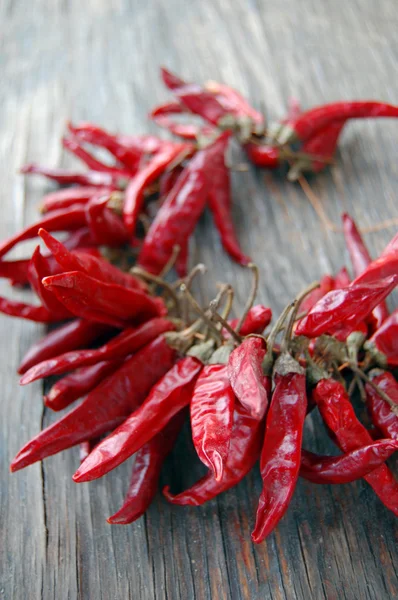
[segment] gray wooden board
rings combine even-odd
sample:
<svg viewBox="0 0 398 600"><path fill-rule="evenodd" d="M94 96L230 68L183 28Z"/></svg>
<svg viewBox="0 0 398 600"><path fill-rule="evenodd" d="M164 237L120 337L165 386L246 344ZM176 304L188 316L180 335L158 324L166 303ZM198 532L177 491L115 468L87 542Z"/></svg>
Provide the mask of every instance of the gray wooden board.
<svg viewBox="0 0 398 600"><path fill-rule="evenodd" d="M145 121L149 107L167 97L159 81L158 66L163 63L192 80L220 79L237 87L272 118L282 117L289 96L299 97L305 107L340 98L380 98L398 102L397 39L398 14L395 1L358 0L329 2L316 0L201 0L88 0L83 3L76 0L0 0L0 153L1 237L11 234L35 218L37 202L49 186L38 179L23 180L15 171L28 159L55 165L72 164L58 144L68 118L94 121L125 132L155 132L155 127ZM21 389L14 369L27 349L44 332L40 326L1 317L1 464L0 598L8 599L212 599L381 599L397 597L397 524L364 483L321 488L300 481L291 508L273 535L261 546L251 545L250 534L261 483L257 469L236 488L201 508L172 507L159 495L145 517L130 527L108 526L104 519L120 506L129 479L129 463L107 477L88 485L74 485L70 478L78 463L77 448L9 477L8 464L22 444L55 418L42 408L40 382ZM242 245L261 267L260 300L278 311L299 289L325 272L335 272L348 259L341 236L324 228L299 186L286 183L284 175L252 170L234 175L234 215ZM341 211L350 211L363 227L397 215L397 158L398 126L393 122L351 123L344 134L336 166L310 182L330 220L338 222ZM209 296L217 279L234 284L238 310L246 298L250 276L224 256L209 214L201 219L191 247L191 261L209 263L210 271L199 292ZM161 481L179 489L194 481L201 470L187 451L187 433L168 462ZM306 445L322 452L330 450L317 418L310 418L306 433ZM395 231L391 228L365 236L374 256ZM2 281L1 293L11 293Z"/></svg>

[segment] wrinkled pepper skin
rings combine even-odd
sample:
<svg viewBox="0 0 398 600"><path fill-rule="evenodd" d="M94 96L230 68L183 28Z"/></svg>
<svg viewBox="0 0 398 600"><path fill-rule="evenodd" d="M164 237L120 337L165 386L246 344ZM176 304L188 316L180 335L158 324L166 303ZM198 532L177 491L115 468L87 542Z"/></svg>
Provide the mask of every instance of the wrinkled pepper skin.
<svg viewBox="0 0 398 600"><path fill-rule="evenodd" d="M252 534L252 540L256 543L260 543L271 533L285 513L291 501L296 485L299 473L301 458L301 450L303 430L307 407L306 388L306 380L304 371L293 359L289 360L288 368L279 372L279 365L284 358L282 354L276 364L275 387L266 420L266 432L260 460L260 467L263 484L257 511L255 528Z"/></svg>
<svg viewBox="0 0 398 600"><path fill-rule="evenodd" d="M390 439L381 439L337 457L333 456L320 456L303 449L301 459L300 476L314 483L321 484L341 484L355 481L370 473L383 464L392 454L398 450L398 439L394 441Z"/></svg>
<svg viewBox="0 0 398 600"><path fill-rule="evenodd" d="M216 480L211 470L190 488L176 495L171 494L167 485L162 492L169 502L178 505L185 505L196 506L201 505L238 484L251 470L259 458L264 434L265 421L259 421L252 418L240 404L236 402L234 413L234 420L229 452L224 468L224 474L220 481Z"/></svg>
<svg viewBox="0 0 398 600"><path fill-rule="evenodd" d="M368 351L373 359L382 367L390 366L391 367L398 367L398 309L396 309L364 344L364 348Z"/></svg>
<svg viewBox="0 0 398 600"><path fill-rule="evenodd" d="M172 450L179 433L183 424L186 412L182 410L167 424L165 428L142 447L136 454L130 482L129 488L122 506L115 514L107 519L108 523L113 524L129 524L135 521L144 514L155 496L158 488L158 482L162 466L167 456Z"/></svg>
<svg viewBox="0 0 398 600"><path fill-rule="evenodd" d="M366 384L366 403L373 423L378 430L385 436L393 439L398 440L398 417L393 412L388 404L377 392L370 384ZM398 384L393 374L389 372L377 371L370 371L370 376L373 382L384 392L388 395L390 399L398 405Z"/></svg>
<svg viewBox="0 0 398 600"><path fill-rule="evenodd" d="M163 336L160 336L126 361L114 374L107 378L86 397L81 404L58 421L45 429L23 447L14 459L11 465L11 470L16 471L63 450L90 439L95 438L113 429L122 423L132 411L142 403L152 387L171 367L175 358L175 353L166 343Z"/></svg>
<svg viewBox="0 0 398 600"><path fill-rule="evenodd" d="M250 414L254 418L261 420L264 416L268 406L269 399L266 388L264 386L264 377L262 367L262 362L265 356L266 351L264 342L260 338L248 337L230 354L228 365L228 374L232 388L237 398Z"/></svg>
<svg viewBox="0 0 398 600"><path fill-rule="evenodd" d="M354 410L345 390L340 382L327 379L321 379L314 389L313 395L321 415L325 423L332 432L336 441L341 449L346 453L361 447L371 444L373 440L369 433L356 417ZM394 514L398 516L398 484L387 466L384 464L364 477L386 507L390 509Z"/></svg>
<svg viewBox="0 0 398 600"><path fill-rule="evenodd" d="M136 410L112 433L99 444L73 476L73 480L78 483L89 481L99 478L118 466L138 450L164 428L171 419L181 410L189 404L196 379L202 367L202 362L192 357L185 357L168 370L162 378L153 388L143 404Z"/></svg>
<svg viewBox="0 0 398 600"><path fill-rule="evenodd" d="M304 318L300 320L296 328L296 334L311 337L316 337L324 333L333 332L339 325L349 323L353 328L367 317L378 304L393 290L397 283L398 276L391 276L384 279L368 283L351 284L347 287L331 291L318 301Z"/></svg>
<svg viewBox="0 0 398 600"><path fill-rule="evenodd" d="M191 402L191 417L192 439L199 459L212 470L217 480L222 479L224 465L228 455L233 423L233 413L235 402L235 397L230 384L227 365L220 364L205 365L196 383Z"/></svg>

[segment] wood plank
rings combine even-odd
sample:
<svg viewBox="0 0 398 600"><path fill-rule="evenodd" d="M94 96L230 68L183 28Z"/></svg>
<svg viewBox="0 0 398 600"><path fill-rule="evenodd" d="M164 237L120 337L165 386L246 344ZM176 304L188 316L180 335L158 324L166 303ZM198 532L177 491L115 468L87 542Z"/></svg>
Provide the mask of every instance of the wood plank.
<svg viewBox="0 0 398 600"><path fill-rule="evenodd" d="M79 459L75 449L9 477L8 463L23 443L55 418L41 407L39 383L20 389L14 370L28 346L43 333L41 327L1 317L0 375L3 388L0 449L3 469L0 490L2 525L0 535L1 599L63 598L206 599L377 599L397 597L397 524L364 483L328 488L300 482L291 509L269 541L259 546L251 545L250 534L261 484L257 470L236 488L201 508L172 507L159 495L145 517L130 527L110 527L104 519L121 505L131 465L123 465L113 474L89 485L75 486L70 479ZM305 107L333 99L378 97L398 101L396 32L398 21L395 1L355 0L349 3L289 0L254 2L160 0L144 3L137 0L90 0L83 5L76 0L21 2L0 0L0 46L2 82L0 89L0 166L1 238L36 218L36 206L47 185L35 179L25 182L15 171L27 159L63 166L69 163L58 145L67 119L89 119L126 133L156 131L146 120L147 111L156 101L167 98L158 78L158 65L166 64L191 80L222 79L246 93L260 109L265 104L270 120L284 115L288 96L298 96ZM278 311L296 291L326 271L334 272L348 259L341 235L325 229L299 186L286 183L284 173L273 174L252 170L234 174L234 214L243 248L258 262L262 276L258 299ZM397 215L396 194L398 175L396 166L398 129L393 122L351 123L344 134L337 165L310 182L330 220L338 224L341 211L348 210L365 227ZM243 307L250 275L224 256L209 214L204 215L192 245L192 263L200 260L212 267L198 290L203 297L212 293L216 280L230 281L236 288L236 309ZM188 453L187 433L168 462L162 480L178 490L193 482L202 470ZM320 452L330 450L316 418L309 420L306 444ZM378 253L395 230L388 229L365 236L372 253ZM0 281L0 293L11 293Z"/></svg>

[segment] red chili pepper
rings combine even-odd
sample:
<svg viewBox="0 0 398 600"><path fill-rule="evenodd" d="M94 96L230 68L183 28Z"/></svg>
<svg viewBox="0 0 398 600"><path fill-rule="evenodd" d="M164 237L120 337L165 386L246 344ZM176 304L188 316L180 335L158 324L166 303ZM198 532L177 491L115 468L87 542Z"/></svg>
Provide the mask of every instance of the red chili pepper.
<svg viewBox="0 0 398 600"><path fill-rule="evenodd" d="M73 208L55 211L44 217L39 221L34 224L27 227L20 232L4 241L0 246L0 258L6 254L20 242L37 237L39 228L44 228L48 231L72 231L80 228L86 225L85 213L83 208Z"/></svg>
<svg viewBox="0 0 398 600"><path fill-rule="evenodd" d="M103 173L110 173L112 176L129 179L132 175L131 171L123 168L119 168L115 166L110 166L97 159L83 148L77 139L63 137L62 142L64 147L85 163L87 167L93 171L97 171Z"/></svg>
<svg viewBox="0 0 398 600"><path fill-rule="evenodd" d="M212 145L198 152L189 163L178 179L174 187L161 207L145 238L138 261L139 266L152 273L159 273L169 260L173 252L173 248L177 245L183 248L192 233L197 222L205 207L207 197L211 165L214 159L219 153L219 148L224 147L225 139L230 134L226 132L219 137Z"/></svg>
<svg viewBox="0 0 398 600"><path fill-rule="evenodd" d="M100 443L74 475L73 480L78 483L89 481L99 478L118 466L138 450L164 428L167 423L181 410L189 404L196 379L203 365L200 361L192 357L185 357L175 364L153 388L143 404L138 408L111 434Z"/></svg>
<svg viewBox="0 0 398 600"><path fill-rule="evenodd" d="M128 328L99 348L91 350L74 350L70 352L65 352L33 366L20 380L20 385L25 385L41 378L48 377L52 375L58 375L77 368L94 364L99 361L124 358L129 355L135 352L161 334L174 329L173 323L164 318L155 318L135 328Z"/></svg>
<svg viewBox="0 0 398 600"><path fill-rule="evenodd" d="M229 170L225 163L225 155L228 145L229 139L226 135L223 140L223 144L218 144L218 153L214 155L212 163L209 166L209 178L211 182L209 187L208 196L209 207L212 213L216 227L219 233L224 250L239 264L246 265L251 262L250 258L243 254L239 246L232 218L231 210L230 177Z"/></svg>
<svg viewBox="0 0 398 600"><path fill-rule="evenodd" d="M173 100L156 106L153 108L149 114L149 118L153 120L157 117L162 116L173 114L187 114L187 112L181 103L177 101Z"/></svg>
<svg viewBox="0 0 398 600"><path fill-rule="evenodd" d="M289 171L287 177L289 181L296 181L300 176L303 171L309 171L315 173L324 169L328 165L327 161L332 159L336 151L338 141L341 133L346 123L346 120L342 121L333 122L315 133L315 134L306 140L300 149L301 153L306 154L307 157L301 156L293 165ZM324 160L316 160L321 157Z"/></svg>
<svg viewBox="0 0 398 600"><path fill-rule="evenodd" d="M343 225L343 229L346 246L349 252L352 265L353 265L354 275L357 277L366 270L372 261L371 257L358 229L354 220L346 213L342 215ZM383 302L374 309L373 314L376 320L377 328L388 317L389 313L386 303Z"/></svg>
<svg viewBox="0 0 398 600"><path fill-rule="evenodd" d="M354 281L354 283L361 283L374 281L388 276L398 274L398 233L386 247L379 257L372 262Z"/></svg>
<svg viewBox="0 0 398 600"><path fill-rule="evenodd" d="M192 438L198 456L202 462L212 470L217 481L222 479L225 462L228 455L233 424L233 414L235 399L228 375L228 367L224 364L211 364L205 365L196 383L191 402L191 418Z"/></svg>
<svg viewBox="0 0 398 600"><path fill-rule="evenodd" d="M116 141L127 147L128 149L140 152L143 156L147 155L154 154L160 151L164 146L169 144L170 142L153 135L142 135L136 136L117 134L116 137Z"/></svg>
<svg viewBox="0 0 398 600"><path fill-rule="evenodd" d="M392 367L398 366L398 309L396 309L375 332L370 339L366 341L364 347L371 356L380 366L385 367L388 365Z"/></svg>
<svg viewBox="0 0 398 600"><path fill-rule="evenodd" d="M263 483L263 487L260 497L252 539L256 543L260 543L270 534L287 510L296 486L300 467L302 436L307 407L305 372L296 361L283 353L277 360L274 367L275 379L275 386L266 421L266 432L261 456L260 467Z"/></svg>
<svg viewBox="0 0 398 600"><path fill-rule="evenodd" d="M153 121L160 127L164 128L174 135L188 141L196 141L201 136L209 136L214 133L214 129L209 127L200 126L189 123L177 123L168 116L161 116L153 117Z"/></svg>
<svg viewBox="0 0 398 600"><path fill-rule="evenodd" d="M90 230L92 237L96 244L101 245L114 246L118 247L128 243L130 236L121 218L108 207L109 196L93 196L85 206L85 212L87 224Z"/></svg>
<svg viewBox="0 0 398 600"><path fill-rule="evenodd" d="M0 296L0 313L2 313L9 316L16 317L40 323L53 323L59 321L58 316L53 314L46 308L42 306L35 306L15 301Z"/></svg>
<svg viewBox="0 0 398 600"><path fill-rule="evenodd" d="M239 483L253 467L259 458L264 432L264 422L252 418L240 404L236 403L234 414L234 420L229 452L224 468L224 473L220 482L216 480L212 471L209 472L190 488L176 495L171 495L168 485L163 489L163 493L169 502L178 505L189 505L194 506L201 505L210 500Z"/></svg>
<svg viewBox="0 0 398 600"><path fill-rule="evenodd" d="M171 367L174 361L175 353L166 343L162 335L126 361L117 371L107 378L87 396L80 405L56 422L45 429L23 447L14 459L11 465L11 471L16 471L63 450L90 439L96 438L118 426L145 399L151 388Z"/></svg>
<svg viewBox="0 0 398 600"><path fill-rule="evenodd" d="M126 180L114 175L113 174L95 171L87 171L83 173L56 168L50 168L35 164L36 163L31 163L23 166L19 171L23 174L36 174L41 175L62 185L70 185L74 184L84 186L114 187L124 189L126 185Z"/></svg>
<svg viewBox="0 0 398 600"><path fill-rule="evenodd" d="M147 286L139 279L128 273L125 273L105 260L86 253L77 251L71 252L59 241L50 234L44 229L39 229L38 234L46 245L61 268L65 271L81 271L89 275L106 283L112 283L135 289L147 290Z"/></svg>
<svg viewBox="0 0 398 600"><path fill-rule="evenodd" d="M74 187L55 191L45 195L40 205L40 212L45 213L55 210L65 209L77 204L85 204L95 195L101 195L110 194L113 190L112 188L102 187L104 188L84 186L85 187Z"/></svg>
<svg viewBox="0 0 398 600"><path fill-rule="evenodd" d="M281 163L280 150L279 148L273 146L256 144L252 143L247 143L244 147L248 157L251 162L255 165L259 167L263 167L271 169L275 169L279 167Z"/></svg>
<svg viewBox="0 0 398 600"><path fill-rule="evenodd" d="M300 313L309 311L314 307L316 303L320 300L329 292L335 289L335 282L334 278L327 274L322 277L319 284L319 287L311 291L303 300L300 305L299 311Z"/></svg>
<svg viewBox="0 0 398 600"><path fill-rule="evenodd" d="M296 334L314 338L326 332L332 332L341 324L345 324L349 319L349 324L354 328L356 324L361 323L380 302L393 290L397 283L398 276L391 276L374 282L357 284L353 282L350 286L329 292L315 304L306 317L300 320L296 328Z"/></svg>
<svg viewBox="0 0 398 600"><path fill-rule="evenodd" d="M191 112L200 116L213 125L217 126L221 118L225 116L228 112L213 94L205 90L200 86L196 84L186 83L181 79L177 77L164 68L161 68L161 74L163 81L168 89L172 90L174 94L183 105Z"/></svg>
<svg viewBox="0 0 398 600"><path fill-rule="evenodd" d="M137 452L132 472L130 485L123 505L117 513L107 519L108 523L113 524L129 524L133 522L143 515L151 503L157 491L160 472L164 461L167 456L172 450L182 426L185 415L185 411L180 411L166 426L163 430L148 442Z"/></svg>
<svg viewBox="0 0 398 600"><path fill-rule="evenodd" d="M129 185L126 191L123 209L123 218L127 229L130 234L134 234L138 218L143 206L145 189L157 179L166 169L170 165L182 157L192 152L192 148L187 144L174 144L168 143L153 157L143 169L138 172Z"/></svg>
<svg viewBox="0 0 398 600"><path fill-rule="evenodd" d="M100 147L104 148L126 167L130 173L130 175L135 173L139 167L142 155L142 151L124 145L117 137L94 124L90 123L81 123L77 127L68 122L68 128L75 137L81 140Z"/></svg>
<svg viewBox="0 0 398 600"><path fill-rule="evenodd" d="M45 360L53 358L64 352L75 350L88 345L103 334L112 330L108 326L79 319L75 319L51 332L32 346L25 355L18 369L18 374L24 374L32 367Z"/></svg>
<svg viewBox="0 0 398 600"><path fill-rule="evenodd" d="M300 472L300 476L314 483L321 484L340 484L352 482L362 478L381 466L392 454L398 450L398 440L393 441L390 439L383 439L372 442L368 445L360 447L340 456L320 456L306 450L302 449Z"/></svg>
<svg viewBox="0 0 398 600"><path fill-rule="evenodd" d="M367 406L371 416L373 423L376 427L384 436L398 440L398 418L387 403L370 384L366 384L366 394ZM374 370L369 375L374 383L384 392L385 392L394 403L398 405L398 386L397 382L392 374L384 371Z"/></svg>
<svg viewBox="0 0 398 600"><path fill-rule="evenodd" d="M261 126L264 126L264 116L253 108L239 92L227 85L214 81L207 81L204 88L211 93L215 94L220 103L223 105L226 111L242 117L246 116L251 118L253 122Z"/></svg>
<svg viewBox="0 0 398 600"><path fill-rule="evenodd" d="M94 365L76 370L76 371L65 376L54 384L47 395L43 398L46 406L54 411L58 411L65 408L75 401L86 395L96 388L105 378L111 375L122 366L123 360L115 360L98 362Z"/></svg>
<svg viewBox="0 0 398 600"><path fill-rule="evenodd" d="M261 334L271 321L272 317L272 313L271 309L260 304L252 307L249 311L242 325L237 333L244 337L250 334ZM239 319L234 319L230 321L231 328L236 329L239 323ZM224 330L222 335L225 335Z"/></svg>
<svg viewBox="0 0 398 600"><path fill-rule="evenodd" d="M366 101L355 101L351 102L343 101L324 105L308 110L286 124L278 137L278 142L281 144L290 143L297 140L304 141L311 137L319 131L329 125L338 121L345 121L349 119L362 118L398 117L398 106L390 105L382 102Z"/></svg>
<svg viewBox="0 0 398 600"><path fill-rule="evenodd" d="M340 448L346 453L372 443L372 439L369 433L357 418L344 387L340 382L327 379L321 379L314 389L313 396L323 419L328 427L333 433ZM384 464L364 477L382 501L384 505L398 515L398 485L388 467Z"/></svg>
<svg viewBox="0 0 398 600"><path fill-rule="evenodd" d="M250 414L254 418L261 420L264 416L267 409L270 395L268 390L264 387L264 376L262 368L262 362L266 353L263 340L259 338L247 337L230 355L228 365L228 374L231 386L237 398Z"/></svg>
<svg viewBox="0 0 398 600"><path fill-rule="evenodd" d="M127 322L141 322L155 316L161 316L164 309L164 305L160 298L153 298L140 290L125 287L121 285L106 283L78 271L72 271L44 278L43 285L55 294L56 298L72 313L79 317L123 328Z"/></svg>
<svg viewBox="0 0 398 600"><path fill-rule="evenodd" d="M11 286L20 286L29 285L28 272L28 266L31 259L19 259L21 260L7 261L0 261L0 278L9 278Z"/></svg>

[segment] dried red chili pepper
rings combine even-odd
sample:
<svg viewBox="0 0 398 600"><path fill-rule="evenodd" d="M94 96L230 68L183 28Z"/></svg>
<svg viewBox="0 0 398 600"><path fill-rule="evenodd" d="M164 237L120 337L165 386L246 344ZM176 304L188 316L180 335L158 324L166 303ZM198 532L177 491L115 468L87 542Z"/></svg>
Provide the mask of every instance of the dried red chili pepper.
<svg viewBox="0 0 398 600"><path fill-rule="evenodd" d="M174 186L183 169L181 165L177 165L176 167L171 170L166 171L160 176L159 183L159 195L160 199L164 199L167 196Z"/></svg>
<svg viewBox="0 0 398 600"><path fill-rule="evenodd" d="M108 165L99 160L84 149L77 139L64 137L62 141L64 148L69 151L85 163L87 167L93 171L97 171L103 173L110 173L112 176L129 179L132 175L131 171L126 169Z"/></svg>
<svg viewBox="0 0 398 600"><path fill-rule="evenodd" d="M142 447L136 454L129 488L125 499L123 505L117 513L107 519L108 523L113 524L129 524L133 522L143 515L151 503L157 491L160 472L164 461L167 456L172 450L182 426L185 415L185 411L180 411L166 426L164 429Z"/></svg>
<svg viewBox="0 0 398 600"><path fill-rule="evenodd" d="M45 195L42 200L40 206L40 211L44 213L67 208L77 204L85 204L94 196L99 194L102 195L109 194L114 190L109 187L95 187L85 186L83 187L74 187L55 191Z"/></svg>
<svg viewBox="0 0 398 600"><path fill-rule="evenodd" d="M159 152L164 146L169 144L170 142L153 135L133 135L117 134L115 137L116 141L131 150L140 152L143 157Z"/></svg>
<svg viewBox="0 0 398 600"><path fill-rule="evenodd" d="M51 271L45 258L41 255L39 246L37 246L29 263L28 269L29 281L44 307L60 321L66 319L74 317L42 283L43 279L51 274Z"/></svg>
<svg viewBox="0 0 398 600"><path fill-rule="evenodd" d="M23 374L35 365L44 361L55 357L59 355L63 352L75 351L88 345L103 334L112 330L110 327L84 320L76 319L50 332L32 346L24 356L18 369L18 374Z"/></svg>
<svg viewBox="0 0 398 600"><path fill-rule="evenodd" d="M334 433L334 438L342 450L346 453L361 447L371 444L373 440L368 432L357 418L344 387L340 382L327 379L323 379L318 382L313 392L313 396L323 419L328 427ZM386 507L393 511L398 516L398 485L388 467L384 464L365 476L364 478L371 486Z"/></svg>
<svg viewBox="0 0 398 600"><path fill-rule="evenodd" d="M4 241L0 246L0 259L19 243L26 240L34 238L38 235L38 229L43 228L49 231L73 231L81 228L86 225L84 208L78 207L69 209L54 211L34 224L27 227L18 233Z"/></svg>
<svg viewBox="0 0 398 600"><path fill-rule="evenodd" d="M11 470L16 471L63 450L90 439L96 438L118 426L145 398L154 384L170 369L174 361L175 353L166 343L162 335L126 361L117 371L107 378L89 394L81 404L58 421L42 431L22 448L11 463Z"/></svg>
<svg viewBox="0 0 398 600"><path fill-rule="evenodd" d="M379 366L384 367L388 365L392 367L398 366L398 309L396 309L364 344L365 349Z"/></svg>
<svg viewBox="0 0 398 600"><path fill-rule="evenodd" d="M160 151L144 166L132 180L126 190L123 208L123 217L126 228L131 235L134 234L138 218L143 206L145 189L158 178L165 170L170 165L176 161L181 157L186 156L192 152L192 147L187 144L175 144L169 143L162 147Z"/></svg>
<svg viewBox="0 0 398 600"><path fill-rule="evenodd" d="M260 167L265 167L271 169L275 169L279 167L281 160L280 149L277 147L266 145L257 144L251 143L247 143L244 147L248 157L253 164Z"/></svg>
<svg viewBox="0 0 398 600"><path fill-rule="evenodd" d="M205 89L211 93L215 94L220 103L222 104L227 112L233 112L236 116L245 117L250 117L254 123L258 124L262 129L264 126L264 116L253 108L239 92L227 85L212 80L205 83Z"/></svg>
<svg viewBox="0 0 398 600"><path fill-rule="evenodd" d="M62 185L70 185L74 184L82 186L91 186L108 187L124 189L126 186L127 180L109 173L94 171L87 171L83 173L56 168L50 168L31 163L23 166L20 170L21 174L36 174L41 175Z"/></svg>
<svg viewBox="0 0 398 600"><path fill-rule="evenodd" d="M207 91L199 85L195 84L186 83L164 68L161 68L161 74L163 81L168 89L172 90L174 94L178 99L180 103L184 105L189 111L200 116L213 125L217 126L221 118L230 112L224 108L215 95Z"/></svg>
<svg viewBox="0 0 398 600"><path fill-rule="evenodd" d="M93 390L107 377L111 375L123 365L123 359L111 360L98 362L94 365L81 368L65 376L54 384L46 396L44 396L44 402L46 406L54 411L58 411L65 408L75 401L86 395Z"/></svg>
<svg viewBox="0 0 398 600"><path fill-rule="evenodd" d="M190 411L191 417L192 438L198 456L202 462L212 470L217 481L222 479L225 462L228 456L233 424L233 414L235 398L228 376L228 368L226 364L209 364L204 366L198 378L192 395Z"/></svg>
<svg viewBox="0 0 398 600"><path fill-rule="evenodd" d="M156 106L150 111L149 116L150 119L154 119L159 116L163 116L173 114L173 115L178 114L187 114L186 110L181 103L175 100L172 100Z"/></svg>
<svg viewBox="0 0 398 600"><path fill-rule="evenodd" d="M335 277L334 280L335 285L335 289L346 287L350 284L351 280L346 268L347 267L342 267L338 272Z"/></svg>
<svg viewBox="0 0 398 600"><path fill-rule="evenodd" d="M196 379L203 366L199 360L189 356L182 359L171 368L153 388L143 404L136 410L111 434L102 441L79 468L73 476L73 480L78 483L92 480L101 477L119 465L138 450L164 428L167 423L181 410L189 404Z"/></svg>
<svg viewBox="0 0 398 600"><path fill-rule="evenodd" d="M228 457L225 463L223 476L220 482L216 480L212 471L210 471L190 488L176 495L171 494L168 485L163 489L163 493L169 502L178 505L187 505L196 506L201 505L210 500L239 483L253 467L259 458L264 432L264 422L252 418L240 404L236 403L233 420L233 426Z"/></svg>
<svg viewBox="0 0 398 600"><path fill-rule="evenodd" d="M14 286L20 286L29 285L28 271L29 259L19 259L21 260L8 261L4 261L0 260L0 277L9 279L10 284Z"/></svg>
<svg viewBox="0 0 398 600"><path fill-rule="evenodd" d="M266 353L263 340L253 337L248 337L230 354L228 365L228 374L231 386L237 398L250 414L254 418L261 420L264 416L268 406L269 398L268 390L264 387L264 376L262 368L262 362Z"/></svg>
<svg viewBox="0 0 398 600"><path fill-rule="evenodd" d="M315 337L327 332L332 332L340 325L348 321L353 328L364 320L379 303L393 290L397 283L398 276L391 276L368 283L357 283L353 282L350 286L329 292L317 302L305 317L298 322L296 329L297 335L304 335L308 337Z"/></svg>
<svg viewBox="0 0 398 600"><path fill-rule="evenodd" d="M103 196L95 196L89 200L85 207L85 211L86 221L93 239L96 244L101 245L114 246L118 247L128 243L130 237L122 219L108 207L109 195Z"/></svg>
<svg viewBox="0 0 398 600"><path fill-rule="evenodd" d="M139 279L128 273L125 273L105 260L101 258L79 251L70 252L63 243L59 241L44 229L39 229L38 234L46 245L61 268L66 271L81 271L89 275L106 283L112 283L135 289L147 290L147 286Z"/></svg>
<svg viewBox="0 0 398 600"><path fill-rule="evenodd" d="M372 261L372 260L354 220L346 213L342 215L343 227L343 231L347 248L349 252L354 271L354 275L357 277L363 273L368 267ZM386 304L383 302L374 309L373 314L376 320L376 325L380 326L383 321L387 318L389 313Z"/></svg>
<svg viewBox="0 0 398 600"><path fill-rule="evenodd" d="M388 404L370 384L366 384L366 400L368 409L374 425L384 436L398 440L398 416L393 412ZM385 371L374 370L369 373L369 376L373 382L380 389L398 406L398 385L393 374Z"/></svg>
<svg viewBox="0 0 398 600"><path fill-rule="evenodd" d="M356 278L353 283L362 283L376 281L379 279L387 277L398 273L398 233L387 246L378 258L371 262L369 266L358 276Z"/></svg>
<svg viewBox="0 0 398 600"><path fill-rule="evenodd" d="M304 312L306 313L311 310L316 303L320 300L329 292L335 289L335 281L333 277L327 274L322 277L319 283L319 287L316 288L309 293L302 301L299 308L300 313Z"/></svg>
<svg viewBox="0 0 398 600"><path fill-rule="evenodd" d="M46 308L42 306L36 306L11 300L0 296L0 313L2 313L9 316L16 317L40 323L53 323L59 321L58 316L53 314Z"/></svg>
<svg viewBox="0 0 398 600"><path fill-rule="evenodd" d="M169 260L176 245L183 248L192 233L197 222L205 207L209 186L209 179L211 175L211 166L215 156L219 154L220 147L224 149L225 139L229 137L229 133L225 132L212 145L198 152L183 171L172 190L161 207L146 236L138 260L138 264L147 271L154 273L159 273Z"/></svg>
<svg viewBox="0 0 398 600"><path fill-rule="evenodd" d="M304 141L316 134L320 130L337 121L345 121L349 119L363 118L398 117L398 106L390 105L386 103L370 101L353 101L353 102L341 101L316 107L302 113L295 119L291 120L285 124L278 137L278 142L281 144L289 143L299 140Z"/></svg>
<svg viewBox="0 0 398 600"><path fill-rule="evenodd" d="M43 285L55 294L57 298L72 313L79 317L123 328L127 322L140 322L156 316L161 316L164 311L164 304L160 298L153 298L139 289L128 288L121 285L103 282L78 271L72 271L44 278Z"/></svg>
<svg viewBox="0 0 398 600"><path fill-rule="evenodd" d="M188 123L180 123L176 122L166 115L162 116L159 115L151 119L159 126L166 129L171 133L176 136L188 141L196 141L200 136L204 136L204 137L212 135L214 132L213 128L195 125Z"/></svg>
<svg viewBox="0 0 398 600"><path fill-rule="evenodd" d="M222 144L218 143L218 153L214 154L212 163L209 167L209 177L211 181L208 192L208 199L209 207L212 213L216 227L220 235L221 242L224 249L236 262L243 265L247 265L252 260L242 253L238 242L232 218L231 209L230 178L229 170L225 163L225 153L227 149L229 138L225 136Z"/></svg>
<svg viewBox="0 0 398 600"><path fill-rule="evenodd" d="M305 372L295 359L283 353L277 360L274 368L275 386L266 421L266 430L260 463L260 468L263 481L263 487L260 497L257 511L255 528L252 534L252 540L256 543L263 541L272 531L286 512L292 497L297 481L300 467L302 436L307 407Z"/></svg>
<svg viewBox="0 0 398 600"><path fill-rule="evenodd" d="M362 478L381 466L392 454L398 450L398 440L382 439L373 442L368 445L360 447L340 456L320 456L306 450L302 449L300 472L300 476L314 483L321 484L340 484L352 482Z"/></svg>
<svg viewBox="0 0 398 600"><path fill-rule="evenodd" d="M20 384L25 385L41 378L48 377L52 375L58 375L77 368L94 364L99 361L107 360L111 360L123 358L135 352L161 334L174 329L174 325L165 318L154 318L141 325L136 328L128 328L99 348L91 350L74 350L70 352L63 353L35 365L21 378Z"/></svg>
<svg viewBox="0 0 398 600"><path fill-rule="evenodd" d="M130 175L135 173L139 167L142 155L142 151L135 148L129 147L123 144L118 137L91 123L81 123L76 126L68 122L68 129L78 139L100 147L104 148L126 167L130 173Z"/></svg>
<svg viewBox="0 0 398 600"><path fill-rule="evenodd" d="M252 334L261 334L271 321L272 317L272 313L271 309L260 304L252 307L248 312L242 325L237 332L243 337ZM239 324L239 319L233 319L230 323L231 327L236 330ZM224 337L227 332L223 332Z"/></svg>

